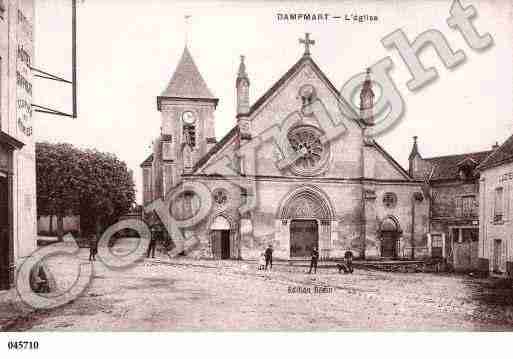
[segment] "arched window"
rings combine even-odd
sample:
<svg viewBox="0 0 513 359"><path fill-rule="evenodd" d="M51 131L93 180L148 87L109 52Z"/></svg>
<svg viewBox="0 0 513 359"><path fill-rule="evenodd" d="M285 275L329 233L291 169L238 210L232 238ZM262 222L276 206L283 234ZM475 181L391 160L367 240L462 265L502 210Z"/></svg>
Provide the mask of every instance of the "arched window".
<svg viewBox="0 0 513 359"><path fill-rule="evenodd" d="M196 144L196 136L195 125L193 124L184 124L183 129L183 135L185 140L184 142L191 147L194 148Z"/></svg>

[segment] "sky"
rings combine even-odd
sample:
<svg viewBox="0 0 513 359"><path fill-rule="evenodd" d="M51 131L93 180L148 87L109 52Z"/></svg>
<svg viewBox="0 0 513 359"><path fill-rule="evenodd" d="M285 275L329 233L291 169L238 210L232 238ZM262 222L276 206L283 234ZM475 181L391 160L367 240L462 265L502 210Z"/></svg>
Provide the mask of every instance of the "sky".
<svg viewBox="0 0 513 359"><path fill-rule="evenodd" d="M388 55L395 65L390 73L405 103L406 110L398 126L376 139L405 169L413 135L418 135L421 155L425 157L486 150L497 141L501 143L513 133L513 0L462 1L463 6L473 5L478 13L473 22L479 34L490 33L495 45L479 53L469 47L459 32L452 29L446 24L452 1L439 0L425 1L402 0L380 1L298 1L294 2L262 1L216 2L152 0L78 0L78 119L36 114L34 118L35 135L37 141L68 142L83 148L93 148L114 153L133 170L140 203L142 178L139 164L149 155L151 142L160 133L160 115L156 107L156 97L164 90L181 56L186 40L191 53L208 86L220 100L215 114L217 139L221 138L235 123L235 81L240 55L245 55L247 71L251 81L250 102L254 102L299 59L304 50L297 40L309 31L316 43L311 49L312 57L336 87L340 88L347 80ZM71 0L36 0L35 67L71 79ZM420 57L426 67L434 66L440 75L437 80L415 92L409 91L406 85L411 76L397 51L383 47L380 39L400 28L411 41L425 30L434 29L443 33L453 50L462 50L466 56L466 62L452 70L446 69L432 48L422 50ZM71 112L71 89L68 85L37 79L34 85L34 103L55 108L67 112ZM286 22L277 20L277 13L328 13L343 18L319 22ZM343 20L346 14L378 16L378 21L361 23ZM187 26L184 15L192 15Z"/></svg>

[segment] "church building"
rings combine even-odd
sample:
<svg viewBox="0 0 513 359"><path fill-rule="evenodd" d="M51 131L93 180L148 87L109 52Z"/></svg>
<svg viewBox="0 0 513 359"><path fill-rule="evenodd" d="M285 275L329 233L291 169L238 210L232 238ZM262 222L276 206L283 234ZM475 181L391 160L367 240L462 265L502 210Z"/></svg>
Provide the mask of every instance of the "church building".
<svg viewBox="0 0 513 359"><path fill-rule="evenodd" d="M227 259L254 259L271 243L275 257L287 260L308 258L314 247L318 249L321 259L340 258L349 250L358 258L422 258L430 255L429 233L429 198L424 193L425 181L413 176L392 158L378 142L366 134L373 125L371 113L374 100L372 74L369 69L360 91L360 119L344 115L343 106L349 106L309 53L314 42L307 36L303 41L305 51L283 76L255 101L251 101L251 80L250 62L242 57L238 70L233 78L236 95L236 118L232 118L233 128L218 140L215 134L215 112L219 101L204 81L187 46L164 92L157 97L157 108L161 115L161 132L149 157L141 164L143 175L143 201L145 205L169 195L186 183L201 182L210 190L213 205L206 218L185 231L192 231L199 239L199 244L185 254L193 257ZM194 199L194 193L189 193L172 202L170 211L174 215L196 210L201 202ZM240 151L247 148L254 149L254 160L240 159ZM292 159L288 165L281 166L284 161L282 149L287 149ZM266 140L267 136L274 127L282 137ZM344 128L338 136L333 136L333 128Z"/></svg>

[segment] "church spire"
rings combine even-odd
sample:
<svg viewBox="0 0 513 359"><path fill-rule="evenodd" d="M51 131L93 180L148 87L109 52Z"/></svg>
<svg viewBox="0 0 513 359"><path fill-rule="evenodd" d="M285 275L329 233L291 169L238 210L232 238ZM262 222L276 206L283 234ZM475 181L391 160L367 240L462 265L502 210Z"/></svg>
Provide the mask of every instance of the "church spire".
<svg viewBox="0 0 513 359"><path fill-rule="evenodd" d="M180 60L172 77L163 93L162 92L161 97L168 97L186 99L199 99L214 100L217 102L218 99L214 96L201 75L192 57L187 46L185 46Z"/></svg>
<svg viewBox="0 0 513 359"><path fill-rule="evenodd" d="M236 81L237 103L237 115L247 114L249 111L249 89L250 83L249 78L246 71L246 66L244 62L245 57L241 55L240 58L240 62L237 76Z"/></svg>

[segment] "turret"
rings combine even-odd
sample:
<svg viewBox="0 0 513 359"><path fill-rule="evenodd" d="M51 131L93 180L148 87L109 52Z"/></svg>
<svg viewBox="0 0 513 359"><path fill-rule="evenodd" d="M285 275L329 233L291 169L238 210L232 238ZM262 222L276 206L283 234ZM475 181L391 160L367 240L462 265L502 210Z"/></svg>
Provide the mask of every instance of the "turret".
<svg viewBox="0 0 513 359"><path fill-rule="evenodd" d="M367 68L367 74L360 93L360 113L362 121L366 124L370 126L374 125L374 121L373 114L372 110L374 102L374 98L375 96L372 90L372 82L370 76L370 68Z"/></svg>
<svg viewBox="0 0 513 359"><path fill-rule="evenodd" d="M244 61L244 55L239 58L241 59L236 80L237 104L237 115L243 115L249 113L249 90L250 82L248 76L246 72L246 67Z"/></svg>

